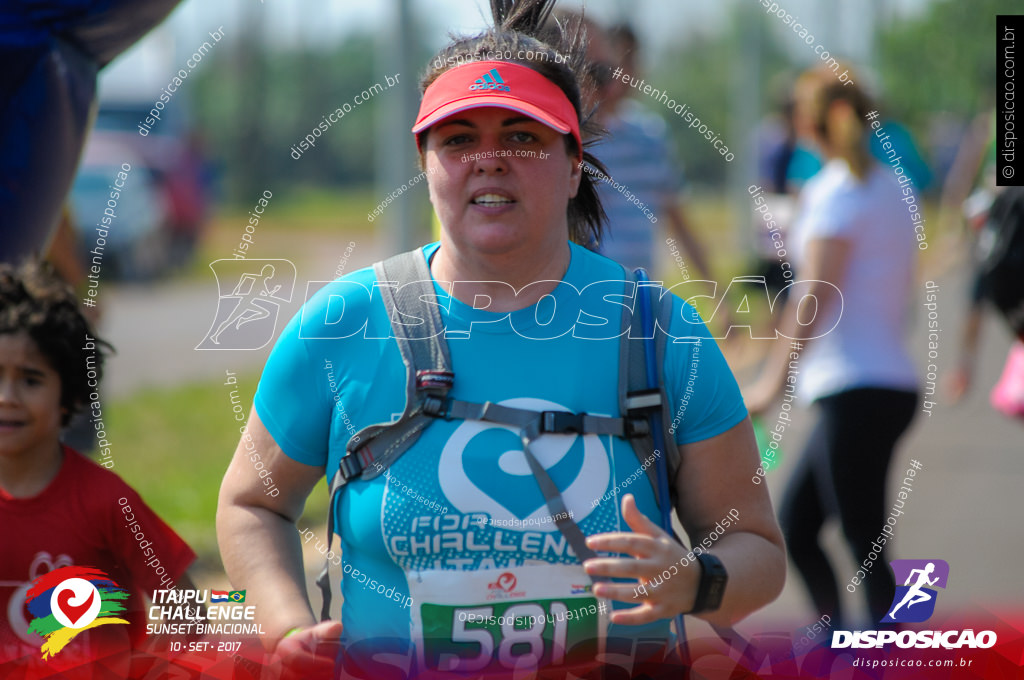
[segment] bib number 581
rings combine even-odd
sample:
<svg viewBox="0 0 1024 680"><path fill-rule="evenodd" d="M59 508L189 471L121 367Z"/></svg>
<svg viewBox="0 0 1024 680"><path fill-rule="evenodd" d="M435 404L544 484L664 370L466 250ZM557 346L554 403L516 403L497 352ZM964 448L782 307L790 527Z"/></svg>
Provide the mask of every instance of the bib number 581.
<svg viewBox="0 0 1024 680"><path fill-rule="evenodd" d="M428 664L442 671L477 671L496 663L506 669L564 664L568 649L575 651L574 643L596 638L596 616L572 616L565 601L550 600L539 602L523 602L503 606L447 607L424 605L424 619L431 618L440 623L436 617L445 616L449 633L442 639L426 639ZM427 607L443 611L426 612Z"/></svg>

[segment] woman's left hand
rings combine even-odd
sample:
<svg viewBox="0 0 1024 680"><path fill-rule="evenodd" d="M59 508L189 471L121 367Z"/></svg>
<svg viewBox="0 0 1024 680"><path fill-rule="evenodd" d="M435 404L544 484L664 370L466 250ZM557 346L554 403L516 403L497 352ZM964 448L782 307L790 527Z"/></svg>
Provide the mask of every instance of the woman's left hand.
<svg viewBox="0 0 1024 680"><path fill-rule="evenodd" d="M690 611L695 601L701 566L691 559L685 567L687 550L664 531L640 512L631 493L622 499L622 515L632 532L613 532L594 535L587 538L587 546L596 551L625 553L633 557L600 557L584 561L584 569L590 575L638 579L639 583L600 582L595 584L593 592L596 597L641 605L630 609L613 612L609 620L615 624L642 625Z"/></svg>

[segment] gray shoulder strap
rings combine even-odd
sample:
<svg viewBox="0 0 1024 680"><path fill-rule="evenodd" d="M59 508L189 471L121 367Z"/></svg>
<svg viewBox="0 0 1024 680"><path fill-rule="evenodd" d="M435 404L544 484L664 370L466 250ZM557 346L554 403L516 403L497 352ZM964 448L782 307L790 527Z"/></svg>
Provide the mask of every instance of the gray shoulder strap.
<svg viewBox="0 0 1024 680"><path fill-rule="evenodd" d="M339 491L349 479L361 474L366 480L378 476L399 456L413 444L432 419L422 412L424 395L446 395L452 384L451 362L447 345L443 338L443 324L436 306L421 303L421 297L434 294L432 277L422 251L417 249L375 264L374 269L390 324L406 368L406 399L403 413L398 421L378 423L363 428L350 439L330 484L327 526L327 547L330 552L334 533L334 519ZM326 560L317 580L322 596L321 621L329 618L332 595L330 583L330 560Z"/></svg>
<svg viewBox="0 0 1024 680"><path fill-rule="evenodd" d="M423 298L434 296L434 286L427 263L421 249L395 256L373 265L392 330L406 368L406 395L404 411L398 421L377 423L363 428L351 438L347 447L349 453L358 450L365 467L364 478L371 479L379 474L418 439L419 435L432 419L422 413L422 394L446 394L451 385L451 361L448 347L443 335L444 330L437 305L423 304Z"/></svg>

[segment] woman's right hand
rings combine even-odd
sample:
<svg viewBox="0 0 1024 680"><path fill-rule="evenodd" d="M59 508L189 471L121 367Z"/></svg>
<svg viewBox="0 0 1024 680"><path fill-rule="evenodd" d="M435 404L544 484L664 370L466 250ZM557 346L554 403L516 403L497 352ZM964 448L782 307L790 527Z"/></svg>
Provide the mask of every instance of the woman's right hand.
<svg viewBox="0 0 1024 680"><path fill-rule="evenodd" d="M275 647L272 655L270 667L280 672L280 679L328 679L334 677L334 668L339 650L342 625L339 621L324 621L314 625L303 627L282 638Z"/></svg>

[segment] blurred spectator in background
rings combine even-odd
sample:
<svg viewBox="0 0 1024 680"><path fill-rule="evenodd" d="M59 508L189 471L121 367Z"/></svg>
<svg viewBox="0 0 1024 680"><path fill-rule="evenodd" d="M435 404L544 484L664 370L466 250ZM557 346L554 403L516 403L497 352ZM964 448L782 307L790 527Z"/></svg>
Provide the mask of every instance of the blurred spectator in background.
<svg viewBox="0 0 1024 680"><path fill-rule="evenodd" d="M794 118L794 104L791 93L792 83L788 82L775 88L781 94L777 97L776 114L766 119L760 127L758 137L758 187L763 193L765 201L784 243L790 226L795 206L795 188L791 192L788 182L788 173L798 153L807 153L799 144ZM764 277L766 286L773 299L792 279L787 279L771 230L764 228L765 223L758 214L754 221L755 226L754 235L755 259L751 269L756 275Z"/></svg>
<svg viewBox="0 0 1024 680"><path fill-rule="evenodd" d="M609 228L599 243L591 243L588 247L630 268L643 267L654 274L660 223L653 222L646 213L623 194L628 192L635 196L659 222L663 220L670 236L681 244L692 264L693 275L711 279L708 257L693 232L686 212L680 201L679 195L684 186L683 171L675 159L666 124L659 116L630 100L633 87L612 76L616 67L621 67L623 76L639 77L639 40L629 25L619 24L605 33L600 26L572 12L559 13L559 21L574 23L584 21L589 40L588 57L594 65L590 74L598 89L598 107L594 119L609 132L592 149L605 163L610 177L625 189L621 192L605 181L598 182L598 192L608 217Z"/></svg>
<svg viewBox="0 0 1024 680"><path fill-rule="evenodd" d="M932 183L933 175L907 128L900 123L890 118L882 111L878 119L885 133L884 140L873 136L869 142L869 149L872 156L883 164L891 162L882 141L888 141L896 151L896 155L905 171L910 178L915 191L920 195L927 191ZM787 188L790 193L797 194L807 181L821 170L826 162L815 147L808 143L802 143L798 140L787 173Z"/></svg>
<svg viewBox="0 0 1024 680"><path fill-rule="evenodd" d="M212 182L211 169L208 163L203 136L198 130L191 130L178 148L178 158L173 169L165 179L170 201L169 230L169 264L177 268L186 264L194 254L208 216L210 186Z"/></svg>
<svg viewBox="0 0 1024 680"><path fill-rule="evenodd" d="M946 388L954 404L965 395L973 382L984 311L990 304L1003 314L1017 340L1011 348L1002 375L990 394L990 402L997 410L1011 417L1024 417L1024 315L1021 311L1024 297L1024 188L997 186L997 153L996 110L992 107L976 117L968 127L944 185L941 208L943 225L948 228L961 221L966 224L963 252L969 252L970 267L969 304L961 334L959 359Z"/></svg>
<svg viewBox="0 0 1024 680"><path fill-rule="evenodd" d="M764 413L785 389L784 402L792 402L796 396L817 406L818 417L786 491L779 513L790 555L809 590L817 611L830 616L839 629L852 625L842 610L836 576L818 538L827 519L837 517L855 561L866 559L885 521L886 474L897 442L910 425L917 408L918 379L906 345L906 311L909 307L917 248L914 231L893 169L874 160L868 146L873 135L867 116L875 107L858 84L844 86L827 70L804 73L795 87L796 125L800 137L817 147L827 163L803 189L789 242L798 280L808 282L800 295L791 294L777 326L785 339L774 344L761 379L744 394L751 413ZM893 579L882 555L862 580L874 622L886 615L894 590ZM800 323L808 314L799 315L801 301L812 294L816 302L813 318L807 326ZM788 338L810 338L799 344Z"/></svg>
<svg viewBox="0 0 1024 680"><path fill-rule="evenodd" d="M997 158L995 108L976 116L965 133L952 166L944 182L941 203L941 219L944 230L954 231L957 226L964 226L962 253L968 253L971 269L967 311L960 339L960 354L947 386L947 391L954 404L968 392L973 380L984 308L984 288L978 265L978 241L998 189L996 185Z"/></svg>
<svg viewBox="0 0 1024 680"><path fill-rule="evenodd" d="M0 111L0 205L4 206L4 223L0 233L0 261L17 262L32 254L41 255L55 232L94 113L97 72L169 15L180 0L53 0L44 3L32 2L3 3L0 7L0 99L5 104Z"/></svg>

